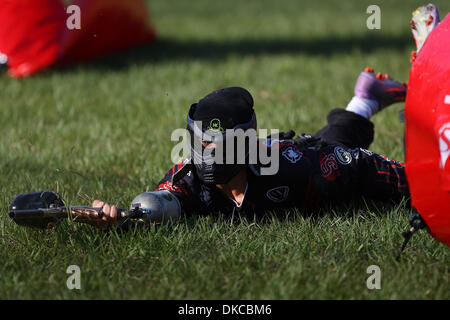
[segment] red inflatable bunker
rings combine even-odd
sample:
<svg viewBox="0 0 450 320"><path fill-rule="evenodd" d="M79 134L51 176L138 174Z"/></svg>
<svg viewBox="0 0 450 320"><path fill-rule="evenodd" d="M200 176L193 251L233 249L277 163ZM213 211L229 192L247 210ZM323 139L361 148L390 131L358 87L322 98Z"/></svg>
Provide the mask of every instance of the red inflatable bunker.
<svg viewBox="0 0 450 320"><path fill-rule="evenodd" d="M0 51L8 57L9 74L14 77L24 77L54 65L65 65L88 60L150 42L155 39L155 31L149 26L148 8L143 0L76 0L71 3L79 13L80 30L69 26L73 26L73 15L76 11L66 9L60 0L0 0Z"/></svg>
<svg viewBox="0 0 450 320"><path fill-rule="evenodd" d="M409 79L405 110L406 126L406 171L412 198L412 205L418 210L430 229L432 235L438 240L450 246L450 90L450 15L448 15L429 36L412 66Z"/></svg>

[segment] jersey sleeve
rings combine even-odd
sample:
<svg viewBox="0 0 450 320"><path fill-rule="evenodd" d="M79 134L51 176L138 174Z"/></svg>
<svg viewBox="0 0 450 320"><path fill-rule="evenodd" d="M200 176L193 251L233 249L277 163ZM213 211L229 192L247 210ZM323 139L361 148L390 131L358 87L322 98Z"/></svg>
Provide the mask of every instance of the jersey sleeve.
<svg viewBox="0 0 450 320"><path fill-rule="evenodd" d="M169 170L158 184L154 191L167 190L173 194L180 202L183 214L188 217L197 214L203 214L205 210L204 206L199 197L199 190L200 186L196 180L192 171L188 171L184 177L173 183L173 178L176 173L183 168L184 162L182 161L175 165Z"/></svg>

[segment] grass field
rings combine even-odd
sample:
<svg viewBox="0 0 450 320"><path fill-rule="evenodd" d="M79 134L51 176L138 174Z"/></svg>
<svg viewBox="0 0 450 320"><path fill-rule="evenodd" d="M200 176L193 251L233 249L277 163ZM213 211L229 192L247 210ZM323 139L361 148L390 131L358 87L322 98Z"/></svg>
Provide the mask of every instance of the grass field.
<svg viewBox="0 0 450 320"><path fill-rule="evenodd" d="M358 0L334 1L260 0L236 1L179 0L175 1L151 0L149 4L160 39L158 43L81 66L53 71L20 81L0 75L0 207L0 299L375 299L450 299L450 250L423 232L414 236L400 262L394 261L411 211L402 204L389 208L337 210L322 218L303 217L297 212L291 212L295 219L273 219L265 223L214 220L210 218L189 219L177 225L148 230L137 230L124 234L101 232L86 225L63 223L56 231L36 231L16 226L7 216L8 207L16 194L47 189L60 191L70 204L90 204L93 199L102 199L126 208L136 194L152 190L170 166L171 131L184 127L188 106L215 88L236 85L248 88L254 97L259 127L310 133L324 125L327 112L336 107L344 107L351 97L357 75L367 65L405 82L408 78L410 53L414 44L408 28L411 11L424 3L416 0L396 1ZM395 159L403 160L402 125L397 119L401 104L396 104L374 118L376 137L371 149ZM370 290L366 288L367 268L370 264L381 267L381 290ZM381 7L381 30L368 30L366 9L372 3ZM81 267L81 290L68 290L66 269L70 264ZM450 9L449 1L435 1L444 17Z"/></svg>

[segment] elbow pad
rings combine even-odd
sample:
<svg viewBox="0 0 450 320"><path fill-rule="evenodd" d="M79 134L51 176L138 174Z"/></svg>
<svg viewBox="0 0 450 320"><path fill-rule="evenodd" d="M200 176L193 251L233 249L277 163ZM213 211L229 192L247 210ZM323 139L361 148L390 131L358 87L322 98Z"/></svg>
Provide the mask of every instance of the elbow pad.
<svg viewBox="0 0 450 320"><path fill-rule="evenodd" d="M158 223L169 220L178 220L181 215L181 206L179 200L167 190L160 190L162 191L147 192L140 194L133 199L130 208L131 209L139 208L145 212L145 214L142 220L147 223Z"/></svg>

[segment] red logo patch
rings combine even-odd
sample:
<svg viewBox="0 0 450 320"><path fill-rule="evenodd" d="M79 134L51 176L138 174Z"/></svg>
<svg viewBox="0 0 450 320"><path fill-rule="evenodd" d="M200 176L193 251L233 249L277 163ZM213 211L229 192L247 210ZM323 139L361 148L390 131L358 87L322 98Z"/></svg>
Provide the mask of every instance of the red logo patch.
<svg viewBox="0 0 450 320"><path fill-rule="evenodd" d="M323 178L324 176L327 180L334 181L340 175L338 170L339 168L334 154L328 154L322 153L320 156L320 165Z"/></svg>

